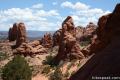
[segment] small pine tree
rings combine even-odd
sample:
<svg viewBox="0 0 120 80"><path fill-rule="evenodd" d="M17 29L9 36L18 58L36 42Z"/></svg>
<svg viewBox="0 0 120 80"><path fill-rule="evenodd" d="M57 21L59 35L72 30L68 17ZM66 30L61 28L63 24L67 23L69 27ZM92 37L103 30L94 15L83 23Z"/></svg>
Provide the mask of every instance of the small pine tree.
<svg viewBox="0 0 120 80"><path fill-rule="evenodd" d="M51 74L50 79L51 80L62 80L63 79L63 75L61 70L59 69L61 68L56 68L56 71L55 69L54 73Z"/></svg>
<svg viewBox="0 0 120 80"><path fill-rule="evenodd" d="M29 66L24 57L19 56L21 55L17 55L12 59L14 60L9 61L4 67L2 71L2 79L5 80L31 80L32 74L32 72Z"/></svg>

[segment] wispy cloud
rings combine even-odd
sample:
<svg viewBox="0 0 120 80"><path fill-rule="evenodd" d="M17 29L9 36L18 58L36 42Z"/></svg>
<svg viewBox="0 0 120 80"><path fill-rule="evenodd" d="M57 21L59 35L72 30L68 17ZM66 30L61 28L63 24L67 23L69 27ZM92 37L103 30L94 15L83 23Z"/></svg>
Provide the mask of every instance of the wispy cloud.
<svg viewBox="0 0 120 80"><path fill-rule="evenodd" d="M80 25L85 26L90 22L92 22L97 23L97 22L100 16L101 17L103 15L110 13L110 11L105 11L101 9L97 8L91 8L91 6L85 4L80 2L76 2L74 5L72 2L66 1L62 3L61 6L63 8L67 8L72 9L70 13L72 16L75 22L76 26Z"/></svg>
<svg viewBox="0 0 120 80"><path fill-rule="evenodd" d="M41 7L43 7L43 4L36 4L29 8L12 8L4 10L1 10L0 13L0 20L1 18L0 22L1 26L0 25L1 30L8 30L10 26L12 26L13 23L18 22L25 22L26 25L28 30L42 30L40 31L45 30L45 31L54 30L53 26L54 27L59 25L55 23L57 22L50 21L52 20L47 18L52 17L54 17L58 21L60 20L56 17L60 17L60 16L57 10L51 10L53 9L49 10L45 10Z"/></svg>
<svg viewBox="0 0 120 80"><path fill-rule="evenodd" d="M27 30L39 30L43 31L56 30L60 28L61 26L62 21L69 15L71 15L73 18L76 26L83 25L81 26L85 26L90 22L98 23L97 22L99 17L105 14L110 13L110 11L103 10L99 8L92 8L91 5L89 5L79 2L73 3L69 1L65 1L63 0L62 3L58 4L57 2L52 2L52 7L48 8L47 7L49 6L46 6L42 3L35 4L28 7L22 8L12 8L4 9L0 10L0 30L9 30L9 26L10 27L16 22L24 22L26 24L27 28ZM58 7L55 7L56 6ZM67 10L68 9L70 10Z"/></svg>
<svg viewBox="0 0 120 80"><path fill-rule="evenodd" d="M66 1L61 4L62 7L66 7L74 9L79 10L89 9L90 6L82 3L80 2L76 2L74 5L72 2Z"/></svg>
<svg viewBox="0 0 120 80"><path fill-rule="evenodd" d="M31 7L33 8L43 8L43 4L39 3L40 4L36 4Z"/></svg>

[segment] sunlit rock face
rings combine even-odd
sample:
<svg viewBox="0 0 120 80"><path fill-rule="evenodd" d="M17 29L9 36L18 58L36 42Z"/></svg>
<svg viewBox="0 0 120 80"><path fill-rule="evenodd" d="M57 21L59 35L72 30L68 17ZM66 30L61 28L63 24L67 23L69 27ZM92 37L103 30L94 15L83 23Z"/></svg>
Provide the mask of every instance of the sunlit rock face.
<svg viewBox="0 0 120 80"><path fill-rule="evenodd" d="M16 41L16 43L13 47L12 45L13 50L14 48L13 52L14 54L18 54L26 56L30 55L28 56L31 56L37 54L46 54L47 52L46 48L45 49L46 45L48 46L47 47L52 46L51 41L52 40L50 36L52 35L46 34L44 37L44 43L45 41L44 46L42 42L41 44L41 40L36 40L32 42L28 42L26 41L27 39L26 34L27 36L26 32L26 28L24 23L16 23L12 25L14 26L13 27L9 29L8 36L9 41ZM47 45L48 43L49 45Z"/></svg>
<svg viewBox="0 0 120 80"><path fill-rule="evenodd" d="M9 29L8 37L9 41L15 41L17 37L18 24L16 23L14 23L12 28Z"/></svg>
<svg viewBox="0 0 120 80"><path fill-rule="evenodd" d="M56 31L53 35L53 47L56 46L58 46L60 42L60 38L62 31L62 29L60 29Z"/></svg>
<svg viewBox="0 0 120 80"><path fill-rule="evenodd" d="M14 46L19 47L22 43L26 42L26 28L24 24L25 23L17 23L13 24L13 27L9 29L8 37L9 41L15 41L16 39L16 45Z"/></svg>
<svg viewBox="0 0 120 80"><path fill-rule="evenodd" d="M71 76L69 80L92 80L92 78L99 77L104 77L108 76L111 77L116 76L120 76L119 71L120 73L120 67L119 69L120 65L119 63L120 59L120 53L119 55L120 51L120 4L117 4L114 10L111 14L105 15L100 18L98 22L98 27L96 33L97 33L97 37L96 38L91 45L89 49L90 49L90 53L95 53L95 55L81 68L73 75Z"/></svg>
<svg viewBox="0 0 120 80"><path fill-rule="evenodd" d="M51 48L53 44L52 35L50 33L46 33L41 40L41 45L45 47L46 48Z"/></svg>
<svg viewBox="0 0 120 80"><path fill-rule="evenodd" d="M55 64L59 64L60 61L66 59L67 58L71 59L80 58L78 59L84 58L84 55L81 53L79 44L77 43L76 36L76 30L74 25L73 20L71 16L69 16L63 21L62 26L62 28L60 34L61 32L60 36L59 40L60 40L58 44L59 48L59 50L57 56L54 58L53 63Z"/></svg>
<svg viewBox="0 0 120 80"><path fill-rule="evenodd" d="M35 41L27 43L22 43L19 47L15 49L13 53L16 54L18 54L26 56L31 56L39 54L42 55L43 54L47 54L47 52L46 48L45 48L42 46L40 41L39 40L35 40Z"/></svg>

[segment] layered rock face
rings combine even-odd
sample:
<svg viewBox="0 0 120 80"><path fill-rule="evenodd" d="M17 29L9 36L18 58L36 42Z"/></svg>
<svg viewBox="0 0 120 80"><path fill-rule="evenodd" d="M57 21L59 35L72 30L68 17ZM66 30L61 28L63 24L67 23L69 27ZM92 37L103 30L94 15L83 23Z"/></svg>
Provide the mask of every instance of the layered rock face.
<svg viewBox="0 0 120 80"><path fill-rule="evenodd" d="M9 31L8 35L9 41L15 41L16 39L16 47L19 47L22 43L26 42L26 29L24 23L18 23L20 24L15 23L14 25L13 23L13 27L9 29Z"/></svg>
<svg viewBox="0 0 120 80"><path fill-rule="evenodd" d="M52 35L50 33L46 33L42 39L41 40L41 45L42 45L46 48L51 48L53 43L52 39Z"/></svg>
<svg viewBox="0 0 120 80"><path fill-rule="evenodd" d="M26 29L24 23L20 23L18 24L17 37L16 42L16 46L20 46L22 43L26 42Z"/></svg>
<svg viewBox="0 0 120 80"><path fill-rule="evenodd" d="M120 4L117 4L117 5L115 9L112 13L101 17L98 22L97 35L97 37L93 42L91 46L90 50L93 54L94 51L95 55L84 65L83 66L79 71L78 69L77 73L76 73L72 76L71 77L69 80L92 80L92 79L94 80L99 77L99 78L102 77L107 77L111 78L108 80L112 80L112 77L116 77L120 76L119 71L120 73L120 63L119 65L120 57L120 27Z"/></svg>
<svg viewBox="0 0 120 80"><path fill-rule="evenodd" d="M75 28L76 30L76 37L77 41L81 42L83 39L85 28L83 26L79 26Z"/></svg>
<svg viewBox="0 0 120 80"><path fill-rule="evenodd" d="M81 26L76 27L76 36L77 40L81 42L81 41L85 41L92 38L96 33L97 24L96 26L94 23L90 22L85 28L83 27L79 27Z"/></svg>
<svg viewBox="0 0 120 80"><path fill-rule="evenodd" d="M22 43L19 47L14 50L14 54L21 54L25 56L29 55L30 56L37 54L46 54L47 52L46 48L45 48L42 46L40 41L38 40L28 43Z"/></svg>
<svg viewBox="0 0 120 80"><path fill-rule="evenodd" d="M68 16L64 21L62 24L62 31L60 35L59 48L59 49L58 53L53 62L55 64L59 64L60 61L66 59L68 56L69 58L70 59L77 58L81 59L79 58L84 58L84 55L81 53L79 44L77 43L76 38L76 34L75 30L76 32L75 28L72 18L73 17Z"/></svg>
<svg viewBox="0 0 120 80"><path fill-rule="evenodd" d="M62 29L60 29L56 31L53 35L53 47L56 46L58 46L60 42L60 38L62 31Z"/></svg>
<svg viewBox="0 0 120 80"><path fill-rule="evenodd" d="M51 39L49 34L45 35L43 40L45 43L42 42L38 40L31 42L27 43L29 42L26 42L26 28L24 24L25 23L15 23L12 28L9 29L9 34L8 35L9 41L15 41L16 39L16 45L13 47L15 48L13 52L15 54L21 54L25 56L29 55L30 56L37 54L46 54L47 53L46 48L43 47L42 44L46 47L49 47L51 45L51 40L53 39ZM50 45L48 45L49 43Z"/></svg>
<svg viewBox="0 0 120 80"><path fill-rule="evenodd" d="M84 37L92 38L96 33L97 24L96 26L94 23L90 22L85 29L84 33Z"/></svg>
<svg viewBox="0 0 120 80"><path fill-rule="evenodd" d="M96 34L97 25L93 24L95 23L90 22L86 27L79 27L81 26L76 27L76 35L77 41L79 41L82 46L87 46L85 47L80 51L86 56L88 56L92 54L91 52L90 54L90 50L91 44L93 44L96 39L97 35Z"/></svg>
<svg viewBox="0 0 120 80"><path fill-rule="evenodd" d="M91 42L92 40L91 44L86 47L82 50L81 51L86 55L90 55L97 52L101 51L102 49L106 47L106 46L109 42L108 39L109 41L108 36L109 35L105 36L105 35L109 33L106 33L105 28L104 28L106 24L108 17L112 14L108 14L108 15L103 16L99 19L98 24L99 27L96 29L96 35L93 36Z"/></svg>
<svg viewBox="0 0 120 80"><path fill-rule="evenodd" d="M16 23L14 23L12 28L9 29L8 37L9 41L15 41L17 37L17 33L16 35L18 28L18 24Z"/></svg>

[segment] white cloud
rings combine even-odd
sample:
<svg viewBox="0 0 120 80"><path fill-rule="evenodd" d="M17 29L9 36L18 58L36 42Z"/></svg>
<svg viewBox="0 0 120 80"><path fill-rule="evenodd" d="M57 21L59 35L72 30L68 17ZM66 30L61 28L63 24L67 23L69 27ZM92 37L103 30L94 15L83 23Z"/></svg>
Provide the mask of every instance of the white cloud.
<svg viewBox="0 0 120 80"><path fill-rule="evenodd" d="M62 7L66 7L78 10L88 9L90 6L82 3L81 2L77 2L74 4L68 1L66 1L61 4Z"/></svg>
<svg viewBox="0 0 120 80"><path fill-rule="evenodd" d="M4 10L0 10L0 20L1 18L0 22L1 26L0 24L0 30L9 30L9 26L10 27L14 24L12 23L19 22L24 22L27 26L27 30L40 30L42 31L47 30L45 31L50 30L56 30L52 27L58 26L59 25L55 23L57 22L50 21L52 20L48 18L51 17L53 17L57 20L59 21L60 20L56 17L60 17L60 16L57 10L47 10L47 11L42 9L33 9L33 7L29 8L12 8ZM35 8L35 4L34 7Z"/></svg>
<svg viewBox="0 0 120 80"><path fill-rule="evenodd" d="M56 2L51 3L54 5L55 5L59 4Z"/></svg>
<svg viewBox="0 0 120 80"><path fill-rule="evenodd" d="M43 9L43 4L39 3L40 4L36 4L28 8L13 8L2 10L0 10L0 30L9 30L9 26L10 27L14 24L12 23L19 22L24 22L26 24L27 28L27 30L34 30L47 31L52 30L50 31L56 30L60 28L61 28L62 21L69 15L71 15L73 17L75 25L77 26L80 25L85 26L90 22L98 23L97 22L99 17L110 12L111 11L105 11L101 9L97 8L92 8L88 5L84 4L80 2L77 2L73 4L74 3L66 1L61 4L62 8L64 8L64 11L59 11L60 12L62 13L57 13L59 12L57 11L62 9L58 8L58 10L51 9L49 11L48 9L46 10ZM69 11L66 13L63 12L68 8L72 9L71 10L71 12ZM51 4L56 5L56 3L54 2Z"/></svg>
<svg viewBox="0 0 120 80"><path fill-rule="evenodd" d="M44 11L45 10L40 10L36 12L36 15L39 16L58 16L59 14L56 10Z"/></svg>
<svg viewBox="0 0 120 80"><path fill-rule="evenodd" d="M41 3L37 4L36 4L31 7L34 8L39 8L37 9L42 8L43 8L43 4L39 4Z"/></svg>
<svg viewBox="0 0 120 80"><path fill-rule="evenodd" d="M83 25L81 26L85 26L90 22L94 22L96 25L99 18L100 17L105 14L107 14L111 12L109 11L105 11L101 9L97 8L91 8L90 6L80 2L77 2L74 4L70 2L66 1L62 3L61 6L61 7L73 9L70 13L72 16L74 20L76 26Z"/></svg>
<svg viewBox="0 0 120 80"><path fill-rule="evenodd" d="M72 12L72 15L74 20L76 24L76 26L83 25L81 26L86 26L89 22L93 22L93 23L97 24L99 18L103 15L110 13L110 11L104 11L101 9L100 9L94 8L96 9L91 9L79 11Z"/></svg>

